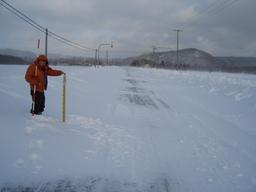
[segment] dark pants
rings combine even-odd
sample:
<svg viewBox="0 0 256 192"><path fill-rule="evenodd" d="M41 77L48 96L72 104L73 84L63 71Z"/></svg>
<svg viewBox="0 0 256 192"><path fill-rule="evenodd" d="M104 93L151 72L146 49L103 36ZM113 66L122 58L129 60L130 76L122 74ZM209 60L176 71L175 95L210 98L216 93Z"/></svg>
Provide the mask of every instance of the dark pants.
<svg viewBox="0 0 256 192"><path fill-rule="evenodd" d="M45 105L45 97L44 92L40 92L36 91L35 93L35 97L34 95L34 91L32 89L30 93L32 97L32 101L35 100L34 113L35 114L42 113L44 111ZM33 107L31 110L31 113L33 113Z"/></svg>

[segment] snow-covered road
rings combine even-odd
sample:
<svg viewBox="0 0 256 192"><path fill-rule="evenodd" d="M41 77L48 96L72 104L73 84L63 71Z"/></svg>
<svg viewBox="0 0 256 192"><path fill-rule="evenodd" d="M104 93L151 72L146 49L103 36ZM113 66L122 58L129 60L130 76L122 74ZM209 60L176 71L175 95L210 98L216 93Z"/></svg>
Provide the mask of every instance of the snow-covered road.
<svg viewBox="0 0 256 192"><path fill-rule="evenodd" d="M177 71L122 67L101 67L97 68L77 67L59 67L67 73L67 108L68 114L66 123L60 123L61 96L62 78L49 78L49 87L46 93L46 110L43 116L32 117L29 113L30 99L28 86L24 80L25 66L13 66L1 65L0 70L0 98L1 102L0 117L1 134L0 139L0 186L13 190L17 185L29 186L36 191L54 191L54 186L61 186L66 189L71 188L75 191L169 191L216 192L237 191L256 192L256 76L245 74L237 74Z"/></svg>

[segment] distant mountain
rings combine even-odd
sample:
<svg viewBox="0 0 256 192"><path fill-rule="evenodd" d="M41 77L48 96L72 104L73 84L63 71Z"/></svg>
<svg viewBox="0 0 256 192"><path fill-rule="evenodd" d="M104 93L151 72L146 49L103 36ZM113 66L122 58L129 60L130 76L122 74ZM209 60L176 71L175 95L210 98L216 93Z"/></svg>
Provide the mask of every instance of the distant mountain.
<svg viewBox="0 0 256 192"><path fill-rule="evenodd" d="M23 58L28 59L36 59L34 58L38 55L35 53L30 51L26 51L14 49L0 49L0 54L3 55L9 55ZM48 53L48 57L51 59L68 58L72 58L75 56L70 55L66 55L53 53Z"/></svg>
<svg viewBox="0 0 256 192"><path fill-rule="evenodd" d="M13 49L0 49L0 54L3 55L9 55L18 57L27 59L31 59L36 57L36 54L30 51L25 51Z"/></svg>
<svg viewBox="0 0 256 192"><path fill-rule="evenodd" d="M139 56L126 58L127 59L112 59L110 63L112 65L141 66L148 66L160 68L179 69L185 69L215 71L243 72L256 73L256 57L216 57L204 51L193 48L186 49L179 50L179 61L177 65L177 51L158 52L145 54ZM0 63L6 63L6 61L10 62L14 64L26 63L27 64L33 62L37 54L29 51L24 51L12 49L0 49L0 55L15 56L8 59L2 56L0 59ZM84 65L91 65L95 63L94 58L90 58L67 56L59 54L49 54L49 60L51 64Z"/></svg>
<svg viewBox="0 0 256 192"><path fill-rule="evenodd" d="M12 56L8 55L0 55L0 64L25 64L26 62L25 60L19 57Z"/></svg>
<svg viewBox="0 0 256 192"><path fill-rule="evenodd" d="M216 62L214 57L208 53L197 49L191 48L189 49L184 49L179 51L179 60L178 65L180 65L192 67L211 67L215 68L218 66ZM151 63L154 63L154 66L158 66L173 67L177 65L177 52L175 51L169 51L167 52L161 52L146 54L140 56L133 59L136 63L136 60L139 66L140 64L139 60L144 62L145 60ZM131 63L132 66L135 63Z"/></svg>
<svg viewBox="0 0 256 192"><path fill-rule="evenodd" d="M153 65L156 67L172 67L177 65L177 52L175 51L169 51L165 52L160 52L145 54L140 56L134 57L132 57L125 59L124 63L130 65L135 65L141 66L139 65L144 65L145 62L150 62L147 64ZM215 65L214 58L213 56L208 53L205 52L197 49L191 48L189 49L184 49L179 51L179 64L193 66L204 66Z"/></svg>
<svg viewBox="0 0 256 192"><path fill-rule="evenodd" d="M193 48L185 49L179 51L179 61L177 65L177 51L159 52L146 54L136 57L131 57L123 60L122 62L124 65L139 66L148 66L164 68L171 68L190 69L201 70L218 71L249 72L256 73L256 57L215 57L208 53L204 51Z"/></svg>

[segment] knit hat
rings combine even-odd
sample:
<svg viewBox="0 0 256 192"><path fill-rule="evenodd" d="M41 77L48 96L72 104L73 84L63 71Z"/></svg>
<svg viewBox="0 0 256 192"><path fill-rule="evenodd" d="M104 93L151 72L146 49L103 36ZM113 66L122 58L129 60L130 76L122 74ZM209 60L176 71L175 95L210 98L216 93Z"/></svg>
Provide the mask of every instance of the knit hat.
<svg viewBox="0 0 256 192"><path fill-rule="evenodd" d="M46 61L47 63L48 59L45 55L39 55L36 60L39 62L40 61Z"/></svg>

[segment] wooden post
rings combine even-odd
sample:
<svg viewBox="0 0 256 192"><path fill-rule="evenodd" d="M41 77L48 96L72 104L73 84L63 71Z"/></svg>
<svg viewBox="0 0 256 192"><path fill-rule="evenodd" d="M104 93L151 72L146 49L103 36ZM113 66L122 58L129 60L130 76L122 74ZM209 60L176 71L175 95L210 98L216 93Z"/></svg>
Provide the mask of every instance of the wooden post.
<svg viewBox="0 0 256 192"><path fill-rule="evenodd" d="M45 41L45 56L47 56L48 52L48 30L47 28L46 28L45 32L46 30Z"/></svg>
<svg viewBox="0 0 256 192"><path fill-rule="evenodd" d="M62 122L65 122L66 120L66 74L64 74L63 77L63 83L62 98Z"/></svg>

